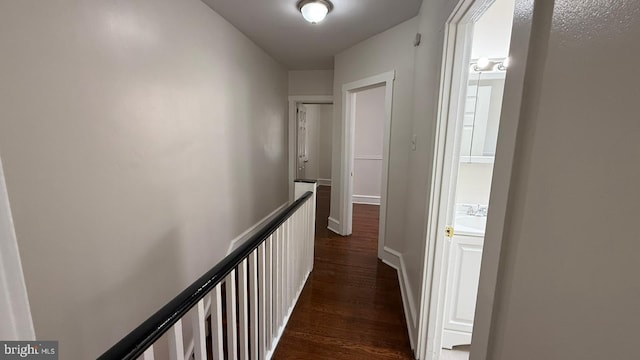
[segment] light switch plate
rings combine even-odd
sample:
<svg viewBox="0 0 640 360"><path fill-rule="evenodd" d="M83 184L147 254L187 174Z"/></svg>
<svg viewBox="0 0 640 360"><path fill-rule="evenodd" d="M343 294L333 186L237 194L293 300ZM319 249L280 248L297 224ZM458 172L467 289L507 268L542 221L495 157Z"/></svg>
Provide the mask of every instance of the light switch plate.
<svg viewBox="0 0 640 360"><path fill-rule="evenodd" d="M414 151L416 150L417 136L418 135L413 134L411 140L411 147L412 151Z"/></svg>

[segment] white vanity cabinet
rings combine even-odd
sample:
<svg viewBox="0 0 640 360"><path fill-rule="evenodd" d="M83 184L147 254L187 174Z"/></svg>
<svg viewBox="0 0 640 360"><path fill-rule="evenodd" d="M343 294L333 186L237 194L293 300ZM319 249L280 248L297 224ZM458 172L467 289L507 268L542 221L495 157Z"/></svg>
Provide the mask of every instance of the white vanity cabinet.
<svg viewBox="0 0 640 360"><path fill-rule="evenodd" d="M453 346L470 344L471 340L480 270L484 237L458 234L449 239L449 259L448 278L444 320L444 328L442 342L442 347L450 350Z"/></svg>

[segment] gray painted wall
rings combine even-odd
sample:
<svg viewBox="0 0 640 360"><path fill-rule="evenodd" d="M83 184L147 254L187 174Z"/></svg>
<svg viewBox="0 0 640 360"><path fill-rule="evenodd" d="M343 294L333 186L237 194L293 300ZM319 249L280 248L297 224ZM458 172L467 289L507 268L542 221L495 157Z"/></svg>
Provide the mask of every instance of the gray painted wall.
<svg viewBox="0 0 640 360"><path fill-rule="evenodd" d="M132 2L25 0L0 3L0 79L0 146L37 338L59 340L63 359L93 359L223 257L232 239L287 200L286 104L287 74L285 69L199 0L143 0Z"/></svg>
<svg viewBox="0 0 640 360"><path fill-rule="evenodd" d="M411 128L413 95L414 49L412 42L417 28L417 19L414 18L360 43L335 56L334 85L334 106L333 153L331 207L331 218L340 219L341 178L340 159L341 144L343 124L342 87L345 84L390 71L396 70L394 86L390 148L386 234L387 246L399 251L402 249L405 206L408 157Z"/></svg>
<svg viewBox="0 0 640 360"><path fill-rule="evenodd" d="M294 70L288 72L288 91L289 95L333 95L333 84L334 70L310 70L306 71L302 70Z"/></svg>
<svg viewBox="0 0 640 360"><path fill-rule="evenodd" d="M637 357L640 287L638 279L640 244L634 225L640 217L640 169L638 165L640 129L638 110L640 73L637 69L637 60L640 56L640 5L639 1L587 2L576 0L557 0L536 6L523 100L506 226L489 359L631 359ZM529 1L519 1L515 9L523 9ZM616 59L614 66L602 66L611 59ZM508 77L505 92L510 91Z"/></svg>

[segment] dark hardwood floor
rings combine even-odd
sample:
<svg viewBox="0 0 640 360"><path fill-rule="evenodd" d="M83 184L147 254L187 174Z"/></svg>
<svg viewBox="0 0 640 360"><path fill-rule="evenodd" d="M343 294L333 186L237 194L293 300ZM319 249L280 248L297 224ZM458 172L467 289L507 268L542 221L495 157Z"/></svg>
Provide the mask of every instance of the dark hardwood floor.
<svg viewBox="0 0 640 360"><path fill-rule="evenodd" d="M329 213L330 187L319 187L317 199L317 211L314 268L301 295L273 357L278 360L287 359L413 359L404 318L397 274L395 270L377 259L378 207L369 205L355 205L353 215L353 236L342 237L327 230L327 220Z"/></svg>

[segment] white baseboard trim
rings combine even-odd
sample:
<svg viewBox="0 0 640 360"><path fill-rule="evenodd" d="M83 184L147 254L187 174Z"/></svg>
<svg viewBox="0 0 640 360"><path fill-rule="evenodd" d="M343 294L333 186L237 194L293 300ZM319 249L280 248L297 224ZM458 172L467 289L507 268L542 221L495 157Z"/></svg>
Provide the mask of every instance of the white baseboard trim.
<svg viewBox="0 0 640 360"><path fill-rule="evenodd" d="M332 180L330 179L317 179L317 182L318 186L331 186Z"/></svg>
<svg viewBox="0 0 640 360"><path fill-rule="evenodd" d="M360 204L376 205L380 205L380 196L360 195L356 195L354 194L352 198L353 203Z"/></svg>
<svg viewBox="0 0 640 360"><path fill-rule="evenodd" d="M340 231L341 227L340 226L340 222L331 217L329 217L328 220L328 226L327 228L333 232L340 235Z"/></svg>
<svg viewBox="0 0 640 360"><path fill-rule="evenodd" d="M256 231L272 217L278 212L286 207L290 203L286 202L280 206L239 235L231 241L227 252L227 256L236 249L246 241Z"/></svg>
<svg viewBox="0 0 640 360"><path fill-rule="evenodd" d="M413 293L412 291L406 275L406 268L402 254L390 248L385 246L383 251L378 255L383 262L397 270L401 294L410 342L412 350L415 352L417 321L417 316L415 304L413 300Z"/></svg>
<svg viewBox="0 0 640 360"><path fill-rule="evenodd" d="M378 254L380 259L385 263L398 271L400 271L400 260L401 254L400 254L394 250L389 248L385 246L383 251L382 252Z"/></svg>

